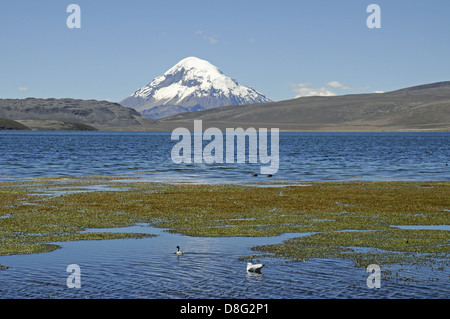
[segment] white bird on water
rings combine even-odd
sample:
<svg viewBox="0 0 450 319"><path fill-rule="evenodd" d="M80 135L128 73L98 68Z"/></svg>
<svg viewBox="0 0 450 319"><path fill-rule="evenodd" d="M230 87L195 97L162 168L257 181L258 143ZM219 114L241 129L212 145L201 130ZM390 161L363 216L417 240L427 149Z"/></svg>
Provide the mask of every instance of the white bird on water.
<svg viewBox="0 0 450 319"><path fill-rule="evenodd" d="M266 265L262 264L253 264L249 262L248 264L247 262L247 271L249 272L253 272L260 273L262 268Z"/></svg>
<svg viewBox="0 0 450 319"><path fill-rule="evenodd" d="M184 253L185 252L181 251L179 246L177 246L177 251L175 253L178 255L183 255Z"/></svg>

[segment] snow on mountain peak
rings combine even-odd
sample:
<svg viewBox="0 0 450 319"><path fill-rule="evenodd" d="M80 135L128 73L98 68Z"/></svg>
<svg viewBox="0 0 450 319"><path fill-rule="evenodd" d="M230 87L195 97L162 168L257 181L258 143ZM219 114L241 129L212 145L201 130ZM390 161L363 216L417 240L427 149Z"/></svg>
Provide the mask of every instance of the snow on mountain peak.
<svg viewBox="0 0 450 319"><path fill-rule="evenodd" d="M218 68L209 62L195 57L187 57L179 62L171 69L168 72L173 69L179 68L183 68L187 70L192 69L201 70L209 72L215 72L222 73Z"/></svg>
<svg viewBox="0 0 450 319"><path fill-rule="evenodd" d="M183 112L187 112L213 108L228 105L239 105L266 102L270 102L270 100L260 93L251 88L239 85L237 81L225 75L215 66L209 62L195 57L187 57L179 62L162 75L157 77L150 83L146 86L138 90L133 94L121 102L122 105L134 108L145 115L154 118L158 118Z"/></svg>

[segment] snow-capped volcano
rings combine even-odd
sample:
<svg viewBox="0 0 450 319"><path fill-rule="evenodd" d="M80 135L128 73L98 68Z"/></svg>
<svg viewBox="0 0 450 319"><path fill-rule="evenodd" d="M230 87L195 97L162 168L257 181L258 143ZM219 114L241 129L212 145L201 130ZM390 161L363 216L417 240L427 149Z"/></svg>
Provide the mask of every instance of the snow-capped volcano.
<svg viewBox="0 0 450 319"><path fill-rule="evenodd" d="M121 105L133 108L145 115L155 119L172 115L179 113L196 111L230 105L238 105L271 102L271 100L255 90L249 87L239 85L237 81L223 74L218 68L207 61L194 57L189 57L182 60L162 75L156 78L148 85L138 90L132 95L120 102Z"/></svg>

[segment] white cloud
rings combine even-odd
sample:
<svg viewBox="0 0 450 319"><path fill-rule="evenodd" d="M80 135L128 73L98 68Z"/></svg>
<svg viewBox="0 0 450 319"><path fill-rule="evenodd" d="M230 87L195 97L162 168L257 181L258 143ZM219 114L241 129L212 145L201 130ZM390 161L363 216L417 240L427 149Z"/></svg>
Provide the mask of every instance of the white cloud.
<svg viewBox="0 0 450 319"><path fill-rule="evenodd" d="M331 87L340 89L345 90L354 90L363 89L367 89L370 87L359 87L355 88L349 87L337 81L331 81L325 84L328 86L332 86Z"/></svg>
<svg viewBox="0 0 450 319"><path fill-rule="evenodd" d="M376 91L373 93L380 93L378 94L385 93L384 91L383 91Z"/></svg>
<svg viewBox="0 0 450 319"><path fill-rule="evenodd" d="M291 84L291 85L293 88L298 87L305 87L311 85L311 83L299 83L295 84Z"/></svg>
<svg viewBox="0 0 450 319"><path fill-rule="evenodd" d="M218 36L216 35L211 35L213 36L208 36L207 38L210 44L214 44L218 42Z"/></svg>
<svg viewBox="0 0 450 319"><path fill-rule="evenodd" d="M199 30L194 33L195 36L202 36L202 39L209 42L211 44L216 44L218 41L218 35L216 34L210 35L212 34L207 34L206 32L202 30Z"/></svg>
<svg viewBox="0 0 450 319"><path fill-rule="evenodd" d="M359 87L355 88L347 86L342 83L338 81L331 81L324 84L326 85L319 88L310 88L311 83L304 83L290 84L294 92L297 93L296 97L317 96L333 96L337 95L335 92L331 91L328 87L335 89L342 90L356 90L367 89L370 87ZM384 93L381 91L376 91L376 93Z"/></svg>
<svg viewBox="0 0 450 319"><path fill-rule="evenodd" d="M292 86L294 92L297 93L296 98L300 97L317 96L333 96L337 95L333 92L324 87L318 88L309 88L310 83L297 83L299 84L294 84L290 85Z"/></svg>
<svg viewBox="0 0 450 319"><path fill-rule="evenodd" d="M325 84L328 86L330 86L334 88L337 88L345 90L353 89L337 81L331 81Z"/></svg>
<svg viewBox="0 0 450 319"><path fill-rule="evenodd" d="M24 86L22 86L20 87L19 88L20 91L25 91L29 90L29 87Z"/></svg>

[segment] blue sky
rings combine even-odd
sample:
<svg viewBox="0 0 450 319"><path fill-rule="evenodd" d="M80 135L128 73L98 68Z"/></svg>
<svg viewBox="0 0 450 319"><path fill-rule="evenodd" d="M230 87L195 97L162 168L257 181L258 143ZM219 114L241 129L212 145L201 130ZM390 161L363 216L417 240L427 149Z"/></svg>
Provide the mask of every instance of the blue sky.
<svg viewBox="0 0 450 319"><path fill-rule="evenodd" d="M136 0L122 1L87 0L2 0L0 4L0 98L51 97L64 97L120 101L164 72L183 58L193 56L208 60L241 84L250 86L276 101L313 93L338 95L393 90L420 84L450 80L450 0L421 1L389 0L282 0L272 1L239 0L217 1L213 0L167 1ZM81 7L81 29L69 29L66 24L67 6L73 2ZM373 2L381 7L381 29L368 29L366 7Z"/></svg>

